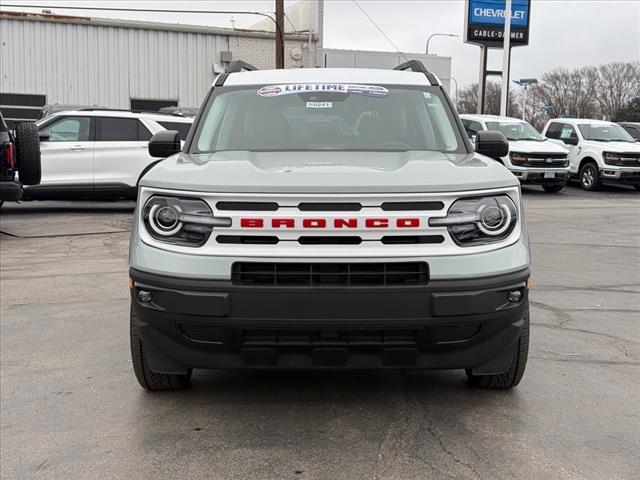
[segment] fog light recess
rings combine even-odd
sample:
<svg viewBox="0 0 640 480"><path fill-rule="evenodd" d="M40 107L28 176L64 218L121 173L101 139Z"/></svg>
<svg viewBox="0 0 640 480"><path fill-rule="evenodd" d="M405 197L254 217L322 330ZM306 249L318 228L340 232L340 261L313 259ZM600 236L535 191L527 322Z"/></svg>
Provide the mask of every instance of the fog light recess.
<svg viewBox="0 0 640 480"><path fill-rule="evenodd" d="M140 302L145 303L149 303L151 302L153 297L152 292L145 290L138 290L137 295L138 298Z"/></svg>
<svg viewBox="0 0 640 480"><path fill-rule="evenodd" d="M509 291L507 294L507 298L509 302L514 303L518 303L522 298L522 292L519 290L512 290L514 291Z"/></svg>

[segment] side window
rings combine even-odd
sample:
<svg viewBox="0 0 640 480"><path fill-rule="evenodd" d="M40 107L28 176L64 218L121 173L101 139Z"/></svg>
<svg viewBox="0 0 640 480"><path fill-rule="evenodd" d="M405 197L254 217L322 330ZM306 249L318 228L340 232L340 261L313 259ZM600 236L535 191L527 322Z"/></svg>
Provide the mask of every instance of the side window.
<svg viewBox="0 0 640 480"><path fill-rule="evenodd" d="M470 137L473 135L476 135L479 131L483 130L482 124L476 121L471 121L467 129L467 131Z"/></svg>
<svg viewBox="0 0 640 480"><path fill-rule="evenodd" d="M571 125L565 124L561 128L559 138L564 141L568 139L577 139L578 138L574 128Z"/></svg>
<svg viewBox="0 0 640 480"><path fill-rule="evenodd" d="M138 141L138 127L139 121L134 118L106 117L100 117L97 124L96 141Z"/></svg>
<svg viewBox="0 0 640 480"><path fill-rule="evenodd" d="M549 126L546 132L546 137L548 138L555 139L559 139L559 134L562 126L560 123L554 122L549 125Z"/></svg>
<svg viewBox="0 0 640 480"><path fill-rule="evenodd" d="M47 141L52 142L74 142L87 141L89 140L91 119L90 117L65 117L47 126L44 130L50 133Z"/></svg>
<svg viewBox="0 0 640 480"><path fill-rule="evenodd" d="M164 122L160 121L162 122L158 122L161 126L167 130L176 130L179 132L181 140L186 140L188 134L191 127L191 123L181 122Z"/></svg>
<svg viewBox="0 0 640 480"><path fill-rule="evenodd" d="M640 128L632 126L623 126L623 127L636 141L640 139Z"/></svg>
<svg viewBox="0 0 640 480"><path fill-rule="evenodd" d="M138 128L138 141L148 141L151 139L152 135L151 133L145 125L139 120L137 120Z"/></svg>

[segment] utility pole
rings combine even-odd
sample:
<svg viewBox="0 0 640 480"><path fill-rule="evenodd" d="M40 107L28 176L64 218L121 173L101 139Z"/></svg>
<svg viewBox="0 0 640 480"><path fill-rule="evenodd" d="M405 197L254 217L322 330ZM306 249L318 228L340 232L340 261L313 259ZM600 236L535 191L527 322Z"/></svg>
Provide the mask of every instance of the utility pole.
<svg viewBox="0 0 640 480"><path fill-rule="evenodd" d="M324 0L316 0L316 32L317 36L316 49L316 67L324 67L323 38L324 9Z"/></svg>
<svg viewBox="0 0 640 480"><path fill-rule="evenodd" d="M284 0L275 0L275 3L276 39L275 43L276 47L276 69L284 69Z"/></svg>
<svg viewBox="0 0 640 480"><path fill-rule="evenodd" d="M506 0L504 15L504 19L505 23L504 28L503 63L502 74L502 89L501 93L500 116L507 116L507 109L509 86L510 53L511 16L512 0Z"/></svg>

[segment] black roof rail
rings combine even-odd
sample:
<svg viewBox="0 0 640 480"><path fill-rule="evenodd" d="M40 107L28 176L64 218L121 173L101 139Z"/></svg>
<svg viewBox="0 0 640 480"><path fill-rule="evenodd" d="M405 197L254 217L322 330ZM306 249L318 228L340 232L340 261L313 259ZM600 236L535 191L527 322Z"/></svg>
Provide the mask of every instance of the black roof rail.
<svg viewBox="0 0 640 480"><path fill-rule="evenodd" d="M410 70L416 72L424 73L427 78L432 86L437 86L439 85L438 81L434 75L429 71L426 68L422 62L418 60L413 59L403 63L393 68L393 70Z"/></svg>
<svg viewBox="0 0 640 480"><path fill-rule="evenodd" d="M227 73L234 73L239 72L243 70L249 71L253 71L258 70L255 66L252 65L240 60L236 60L231 62L227 70Z"/></svg>
<svg viewBox="0 0 640 480"><path fill-rule="evenodd" d="M217 78L214 86L223 86L226 79L230 73L235 73L240 72L243 70L249 71L253 71L258 70L256 67L246 62L240 60L236 60L231 62L225 72L221 73Z"/></svg>
<svg viewBox="0 0 640 480"><path fill-rule="evenodd" d="M115 108L95 107L84 107L75 109L68 111L103 111L126 112L133 113L150 114L157 115L178 116L182 115L176 115L173 113L167 112L163 112L151 110L131 109L119 109Z"/></svg>

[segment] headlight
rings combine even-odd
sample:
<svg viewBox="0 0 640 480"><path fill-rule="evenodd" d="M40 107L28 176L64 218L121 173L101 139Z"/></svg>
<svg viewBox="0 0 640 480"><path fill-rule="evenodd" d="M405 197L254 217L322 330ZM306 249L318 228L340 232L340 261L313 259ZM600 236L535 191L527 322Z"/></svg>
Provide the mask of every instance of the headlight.
<svg viewBox="0 0 640 480"><path fill-rule="evenodd" d="M618 166L622 166L625 164L624 163L621 158L621 155L614 153L608 152L604 152L603 155L603 159L605 163L605 164L610 165Z"/></svg>
<svg viewBox="0 0 640 480"><path fill-rule="evenodd" d="M446 226L450 235L459 246L472 246L496 242L507 238L514 229L517 223L517 209L513 201L506 194L497 196L459 199L453 203L449 209L446 217L440 218L433 218L429 219L429 225L435 227Z"/></svg>
<svg viewBox="0 0 640 480"><path fill-rule="evenodd" d="M510 155L511 163L515 165L519 164L523 164L527 163L527 156L526 158L523 154L516 152L511 152Z"/></svg>
<svg viewBox="0 0 640 480"><path fill-rule="evenodd" d="M207 203L200 199L162 196L152 196L145 204L143 210L143 219L147 232L155 239L167 243L197 247L205 244L214 227L229 227L231 223L231 218L215 217Z"/></svg>

